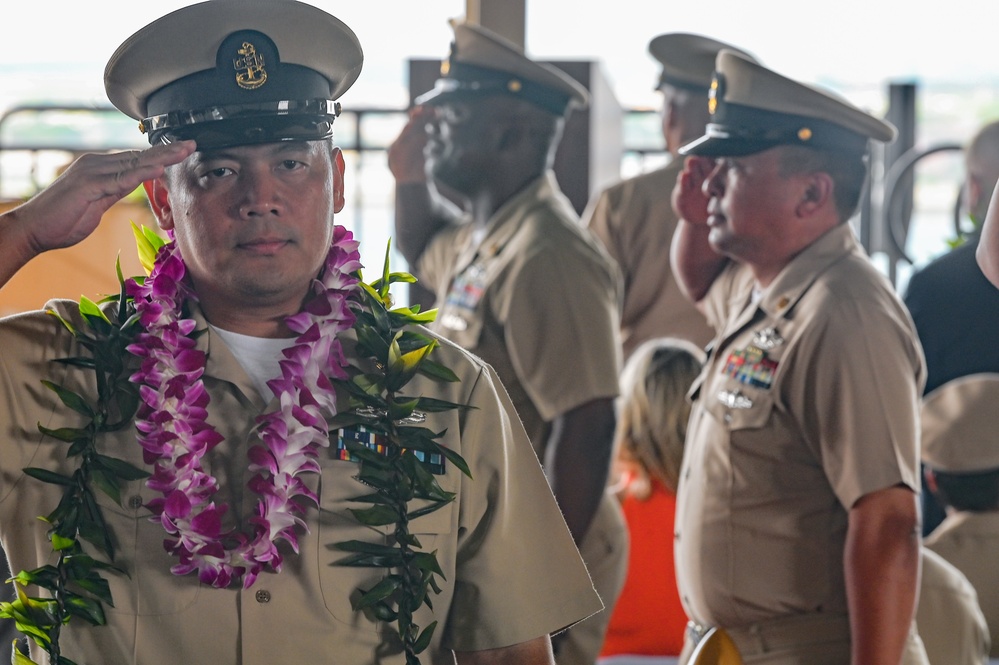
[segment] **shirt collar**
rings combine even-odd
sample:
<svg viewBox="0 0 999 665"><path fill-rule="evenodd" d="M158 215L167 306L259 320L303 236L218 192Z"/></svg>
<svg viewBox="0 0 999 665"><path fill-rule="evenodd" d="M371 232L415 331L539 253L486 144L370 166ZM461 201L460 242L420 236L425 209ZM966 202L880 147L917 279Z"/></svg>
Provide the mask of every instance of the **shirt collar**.
<svg viewBox="0 0 999 665"><path fill-rule="evenodd" d="M522 221L528 210L556 197L559 191L554 173L549 170L528 185L497 209L489 221L487 233L479 247L478 255L487 258L497 255L520 227Z"/></svg>
<svg viewBox="0 0 999 665"><path fill-rule="evenodd" d="M194 301L188 300L187 304L190 310L190 317L196 321L196 349L206 354L205 376L228 382L236 386L240 392L258 408L262 409L266 406L253 384L252 379L248 376L221 337L212 331L199 305Z"/></svg>
<svg viewBox="0 0 999 665"><path fill-rule="evenodd" d="M859 251L859 245L849 224L841 223L821 236L791 260L764 291L758 306L772 317L780 317L796 303L820 275L832 265L851 253Z"/></svg>
<svg viewBox="0 0 999 665"><path fill-rule="evenodd" d="M194 301L189 300L187 304L190 310L190 317L196 321L196 349L206 354L205 376L233 384L249 400L261 411L267 406L263 401L253 383L220 335L213 333L199 305ZM339 336L345 356L349 358L356 358L356 333L352 328L342 332ZM341 403L343 396L338 393L338 408L345 408L346 402Z"/></svg>

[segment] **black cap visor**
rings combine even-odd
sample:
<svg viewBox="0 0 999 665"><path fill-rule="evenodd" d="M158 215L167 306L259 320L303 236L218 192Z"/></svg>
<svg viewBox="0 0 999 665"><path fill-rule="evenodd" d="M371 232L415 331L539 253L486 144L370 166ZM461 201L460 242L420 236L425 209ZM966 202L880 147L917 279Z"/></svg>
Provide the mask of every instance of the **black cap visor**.
<svg viewBox="0 0 999 665"><path fill-rule="evenodd" d="M195 111L169 113L151 117L142 121L140 128L147 133L151 144L166 143L191 139L196 140L200 149L217 148L284 141L303 141L327 139L333 135L333 122L340 112L340 104L331 100L315 100L266 102L251 104L212 107Z"/></svg>
<svg viewBox="0 0 999 665"><path fill-rule="evenodd" d="M714 157L732 156L732 157L748 155L763 151L781 144L779 140L750 136L739 136L718 125L711 124L707 126L705 135L683 146L679 150L680 155L692 155Z"/></svg>
<svg viewBox="0 0 999 665"><path fill-rule="evenodd" d="M837 152L862 154L867 150L868 138L834 123L825 120L732 104L720 103L711 123L707 125L705 135L681 147L678 152L683 155L696 155L716 157L750 155L780 145L794 145Z"/></svg>
<svg viewBox="0 0 999 665"><path fill-rule="evenodd" d="M667 86L680 90L683 90L702 95L707 95L709 90L708 86L701 82L692 81L678 77L673 75L664 68L660 76L654 89L660 91Z"/></svg>
<svg viewBox="0 0 999 665"><path fill-rule="evenodd" d="M533 104L554 115L563 115L571 102L570 96L551 87L521 78L511 73L463 63L451 63L447 76L437 80L433 89L417 98L415 103L432 105L445 103L448 99L481 95L496 94L524 100Z"/></svg>
<svg viewBox="0 0 999 665"><path fill-rule="evenodd" d="M417 97L414 101L416 105L438 105L446 103L451 100L480 96L487 94L499 94L505 92L498 86L483 86L468 82L461 82L454 79L443 78L437 80L434 87L429 91Z"/></svg>

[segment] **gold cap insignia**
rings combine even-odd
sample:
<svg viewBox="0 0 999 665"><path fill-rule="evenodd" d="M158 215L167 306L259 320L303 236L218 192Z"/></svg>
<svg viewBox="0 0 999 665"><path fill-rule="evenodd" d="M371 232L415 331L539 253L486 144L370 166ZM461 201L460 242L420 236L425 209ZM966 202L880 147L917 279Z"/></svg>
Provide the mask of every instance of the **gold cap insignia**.
<svg viewBox="0 0 999 665"><path fill-rule="evenodd" d="M518 79L513 79L508 82L507 87L509 91L515 93L519 92L522 88L522 84Z"/></svg>
<svg viewBox="0 0 999 665"><path fill-rule="evenodd" d="M810 128L805 127L798 130L797 135L800 141L808 141L812 138L813 134Z"/></svg>
<svg viewBox="0 0 999 665"><path fill-rule="evenodd" d="M457 57L457 44L453 40L450 44L448 58L441 62L440 71L441 77L446 77L449 73L452 61Z"/></svg>
<svg viewBox="0 0 999 665"><path fill-rule="evenodd" d="M723 94L723 81L720 73L716 72L713 77L709 90L708 110L711 115L715 114L717 110L719 99Z"/></svg>
<svg viewBox="0 0 999 665"><path fill-rule="evenodd" d="M263 56L257 53L254 44L244 41L238 52L239 56L233 60L233 67L237 71L236 82L239 87L250 90L261 87L268 79Z"/></svg>

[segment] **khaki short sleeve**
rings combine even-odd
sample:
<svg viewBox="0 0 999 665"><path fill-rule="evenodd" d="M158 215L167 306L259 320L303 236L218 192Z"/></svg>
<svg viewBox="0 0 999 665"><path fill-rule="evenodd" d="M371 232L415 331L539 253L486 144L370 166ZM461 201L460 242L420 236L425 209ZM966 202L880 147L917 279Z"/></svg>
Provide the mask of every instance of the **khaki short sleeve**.
<svg viewBox="0 0 999 665"><path fill-rule="evenodd" d="M590 400L617 395L620 364L619 315L616 274L587 254L567 250L534 253L519 263L512 277L507 306L505 334L507 350L524 389L543 418L548 421Z"/></svg>
<svg viewBox="0 0 999 665"><path fill-rule="evenodd" d="M672 239L678 224L678 219L671 205L669 194L682 167L682 160L675 160L666 166L622 181L606 189L593 199L584 216L588 230L598 239L620 268L624 282L624 300L621 318L621 334L624 353L627 358L645 340L663 336L684 338L702 347L714 336L703 315L681 290L672 270L670 255Z"/></svg>
<svg viewBox="0 0 999 665"><path fill-rule="evenodd" d="M552 495L535 454L506 393L491 368L484 368L476 380L461 428L462 448L474 479L463 478L460 491L459 537L454 595L442 641L444 646L461 651L473 651L515 644L558 631L600 610L602 606Z"/></svg>
<svg viewBox="0 0 999 665"><path fill-rule="evenodd" d="M789 396L791 413L801 413L804 420L802 430L817 438L808 443L819 451L830 485L844 507L849 510L861 496L877 490L901 484L918 492L920 487L918 449L919 435L918 406L922 388L921 353L905 313L875 291L870 298L840 298L823 304L829 311L813 314L823 319L823 325L812 326L797 350L800 360L789 365L799 378L786 384L799 387Z"/></svg>
<svg viewBox="0 0 999 665"><path fill-rule="evenodd" d="M622 254L621 250L625 243L621 231L620 215L616 207L620 204L620 196L615 196L621 187L619 184L616 188L610 188L603 191L594 199L590 203L583 216L583 225L600 241L611 256L623 268L625 264L626 253Z"/></svg>

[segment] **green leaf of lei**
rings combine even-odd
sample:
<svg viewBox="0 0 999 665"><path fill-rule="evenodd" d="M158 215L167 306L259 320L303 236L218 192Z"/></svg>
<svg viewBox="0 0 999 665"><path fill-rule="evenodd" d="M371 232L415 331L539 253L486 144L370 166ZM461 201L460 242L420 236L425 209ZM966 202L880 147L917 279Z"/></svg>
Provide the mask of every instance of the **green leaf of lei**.
<svg viewBox="0 0 999 665"><path fill-rule="evenodd" d="M471 478L467 464L458 453L437 442L442 435L420 426L402 424L418 414L468 407L429 397L404 395L400 392L417 374L442 383L459 381L450 369L432 359L437 339L408 326L433 322L437 310L421 312L419 306L392 308L390 284L417 282L411 274L389 270L389 246L380 278L371 284L360 283L358 300L352 304L357 318L355 329L359 359L368 368L348 367L349 379L334 381L348 398L349 406L330 420L330 429L364 425L388 440L388 456L349 441L347 450L360 462L357 477L374 491L356 498L351 513L361 524L392 527L389 544L349 541L335 546L349 554L333 565L384 568L387 573L375 586L352 598L355 608L378 621L395 622L409 665L420 665L418 655L428 647L438 622L434 621L421 631L412 619L422 604L433 610L431 595L442 592L437 579L445 577L434 552L422 552L419 540L409 530L409 522L439 510L455 499L415 457L414 451L441 454L462 473ZM92 488L98 488L120 503L122 484L149 476L147 472L119 459L100 454L95 447L100 435L129 425L139 399L121 359L139 327L118 260L115 269L121 288L119 295L106 297L102 303L118 303L113 321L99 304L83 296L78 305L86 330L80 330L55 312L51 312L91 356L58 359L63 364L96 373L99 397L96 406L72 390L43 380L65 406L87 419L88 425L77 427L37 427L45 436L70 444L67 455L83 460L73 477L38 468L24 469L27 476L66 488L58 506L44 518L58 563L19 573L13 578L17 599L0 605L0 616L16 621L18 630L32 638L59 665L76 665L59 651L59 628L74 617L95 625L106 623L103 602L113 606L110 587L99 572L125 573L119 567L84 554L81 541L89 542L113 562L115 548ZM140 261L148 274L165 240L153 230L132 224ZM49 591L53 598L30 598L23 591L30 584ZM28 656L17 651L11 661L19 665L34 665Z"/></svg>
<svg viewBox="0 0 999 665"><path fill-rule="evenodd" d="M156 256L159 250L167 242L148 227L136 225L134 222L130 222L136 241L138 256L141 264L147 274L151 273L154 265Z"/></svg>
<svg viewBox="0 0 999 665"><path fill-rule="evenodd" d="M356 478L374 491L351 501L368 506L348 509L362 525L393 527L388 545L351 541L334 545L352 553L334 563L343 566L385 568L387 573L375 586L352 598L353 607L380 621L395 622L409 665L420 665L418 654L427 648L438 622L434 621L422 631L414 622L414 612L424 605L433 610L430 594L442 592L436 577L444 577L435 553L422 552L420 542L410 531L409 522L439 510L455 499L455 493L445 491L413 451L442 455L459 471L470 477L468 466L460 455L439 443L440 434L419 425L426 413L467 408L459 404L418 395L404 395L402 391L417 374L442 383L458 381L457 374L431 358L438 345L436 338L409 326L433 322L437 310L421 313L419 306L392 308L389 286L394 283L415 283L411 274L389 271L387 247L386 261L379 279L370 284L361 284L360 300L355 309L358 365L350 367L350 378L335 382L349 397L349 408L332 419L331 426L350 427L361 424L384 438L385 454L348 441L347 449L360 466Z"/></svg>

